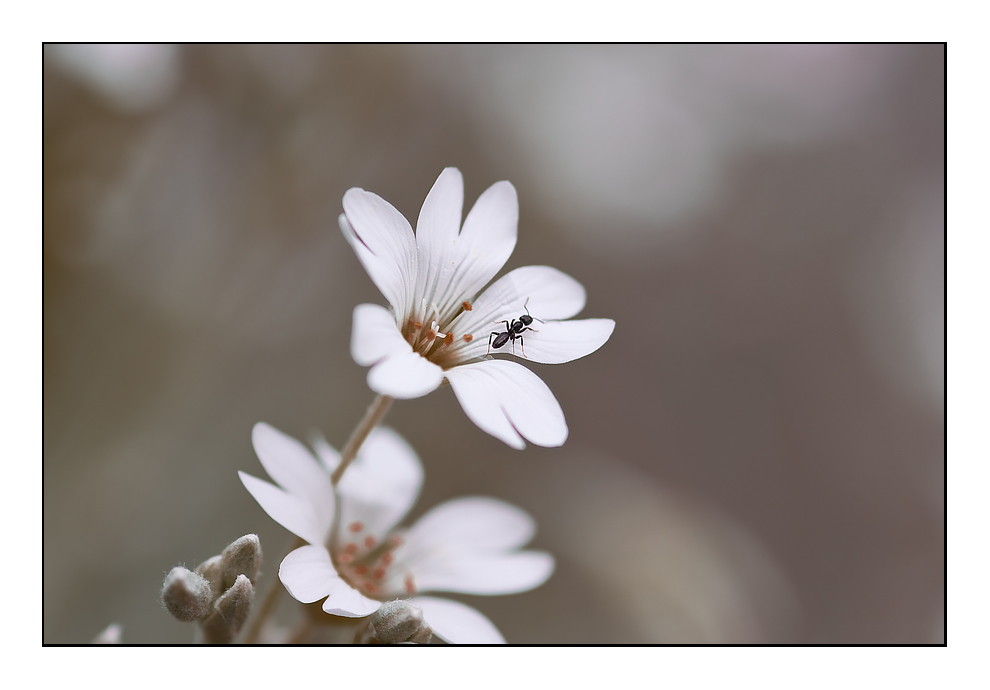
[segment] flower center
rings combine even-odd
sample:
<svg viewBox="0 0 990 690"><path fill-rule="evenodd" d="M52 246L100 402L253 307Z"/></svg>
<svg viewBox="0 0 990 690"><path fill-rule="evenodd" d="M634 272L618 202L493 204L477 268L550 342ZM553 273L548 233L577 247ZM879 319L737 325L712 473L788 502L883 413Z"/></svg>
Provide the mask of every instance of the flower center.
<svg viewBox="0 0 990 690"><path fill-rule="evenodd" d="M332 558L339 574L351 587L369 597L383 601L402 593L411 595L416 592L415 583L411 573L406 572L396 563L393 551L403 543L402 536L392 534L380 543L371 534L366 532L362 523L357 520L347 525L346 532L347 538L342 540L331 553Z"/></svg>
<svg viewBox="0 0 990 690"><path fill-rule="evenodd" d="M433 317L426 327L426 319L415 316L409 317L401 329L403 336L416 352L426 359L446 369L462 363L455 344L469 343L474 339L472 334L456 334L449 330L449 326L461 312L472 310L472 304L463 301L460 309L446 321L446 325L439 323L439 309L436 304L431 305L430 313ZM425 304L422 311L427 311Z"/></svg>

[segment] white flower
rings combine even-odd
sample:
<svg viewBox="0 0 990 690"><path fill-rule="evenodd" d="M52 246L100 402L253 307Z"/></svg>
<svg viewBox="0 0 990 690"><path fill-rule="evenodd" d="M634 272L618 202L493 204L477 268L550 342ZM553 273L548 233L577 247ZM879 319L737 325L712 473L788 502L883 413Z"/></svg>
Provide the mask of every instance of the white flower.
<svg viewBox="0 0 990 690"><path fill-rule="evenodd" d="M324 599L323 609L331 614L358 618L372 614L384 601L408 597L410 603L420 608L436 635L451 643L501 643L505 641L492 623L475 609L451 600L420 596L420 592L442 591L489 595L523 592L542 584L554 570L553 556L542 552L517 550L531 539L536 529L533 519L520 509L492 498L472 497L451 500L432 509L409 529L395 529L418 496L423 477L422 468L414 451L399 435L389 429L375 428L339 482L336 496L329 476L339 461L339 454L322 441L315 443L318 460L303 444L261 422L253 427L253 444L260 461L278 487L240 471L239 476L250 493L274 520L310 544L290 552L281 563L278 575L289 593L304 604Z"/></svg>
<svg viewBox="0 0 990 690"><path fill-rule="evenodd" d="M518 204L515 189L507 180L493 185L481 195L461 227L463 180L457 168L445 168L422 205L415 236L407 220L384 199L357 187L345 192L340 227L370 276L392 308L363 303L355 308L351 347L353 359L362 366L371 366L367 383L376 392L398 398L417 398L437 388L446 377L467 416L486 432L517 448L524 448L523 437L540 446L561 446L567 437L567 427L560 405L542 379L515 362L487 357L498 351L535 362L551 364L567 362L592 353L607 341L615 326L611 319L564 320L575 316L585 305L585 289L572 278L549 266L527 266L511 271L478 295L509 258L517 239ZM500 349L492 347L499 333L504 333L526 313L534 318L527 329L520 322Z"/></svg>

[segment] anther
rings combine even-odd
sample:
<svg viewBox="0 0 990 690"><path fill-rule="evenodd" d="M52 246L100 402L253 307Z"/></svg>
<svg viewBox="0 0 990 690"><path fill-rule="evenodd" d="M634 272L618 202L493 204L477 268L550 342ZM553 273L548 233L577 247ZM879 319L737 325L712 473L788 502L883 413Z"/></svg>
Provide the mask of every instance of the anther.
<svg viewBox="0 0 990 690"><path fill-rule="evenodd" d="M405 588L406 593L411 595L416 593L416 589L412 575L407 575L404 580Z"/></svg>
<svg viewBox="0 0 990 690"><path fill-rule="evenodd" d="M374 569L371 576L375 579L380 580L384 577L386 573L386 569L383 567L379 567Z"/></svg>
<svg viewBox="0 0 990 690"><path fill-rule="evenodd" d="M353 570L354 574L360 576L364 576L368 571L368 565L361 565L355 566Z"/></svg>
<svg viewBox="0 0 990 690"><path fill-rule="evenodd" d="M381 561L384 566L389 566L393 562L394 558L393 554L389 551L387 551L381 555Z"/></svg>
<svg viewBox="0 0 990 690"><path fill-rule="evenodd" d="M351 542L353 543L348 543L345 547L345 552L349 554L356 554L359 550L358 544Z"/></svg>
<svg viewBox="0 0 990 690"><path fill-rule="evenodd" d="M355 521L350 523L348 527L350 531L355 533L359 532L363 530L363 524L359 521Z"/></svg>
<svg viewBox="0 0 990 690"><path fill-rule="evenodd" d="M338 561L343 564L347 564L353 561L353 555L349 553L343 553L338 556Z"/></svg>
<svg viewBox="0 0 990 690"><path fill-rule="evenodd" d="M471 334L464 334L463 337L464 342L468 343L472 341L473 339L473 335Z"/></svg>
<svg viewBox="0 0 990 690"><path fill-rule="evenodd" d="M376 542L375 538L370 535L365 537L364 544L367 549L371 549L375 546Z"/></svg>
<svg viewBox="0 0 990 690"><path fill-rule="evenodd" d="M463 303L462 301L462 306L465 311L472 311L473 307L469 302L465 301Z"/></svg>
<svg viewBox="0 0 990 690"><path fill-rule="evenodd" d="M454 337L452 333L447 333L444 339L444 345L447 346L453 345L452 344L454 340Z"/></svg>
<svg viewBox="0 0 990 690"><path fill-rule="evenodd" d="M377 587L372 583L367 581L363 583L363 588L370 594L375 594L377 591Z"/></svg>

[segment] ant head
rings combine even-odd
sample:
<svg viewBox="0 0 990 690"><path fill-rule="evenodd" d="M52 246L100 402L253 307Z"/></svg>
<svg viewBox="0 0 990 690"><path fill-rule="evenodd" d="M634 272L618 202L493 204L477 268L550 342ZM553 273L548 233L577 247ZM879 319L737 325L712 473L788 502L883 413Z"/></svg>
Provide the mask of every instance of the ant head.
<svg viewBox="0 0 990 690"><path fill-rule="evenodd" d="M528 310L528 305L529 299L528 297L524 305L525 315L520 316L518 320L526 326L528 326L532 324L534 320L539 321L542 323L546 323L544 321L531 316Z"/></svg>

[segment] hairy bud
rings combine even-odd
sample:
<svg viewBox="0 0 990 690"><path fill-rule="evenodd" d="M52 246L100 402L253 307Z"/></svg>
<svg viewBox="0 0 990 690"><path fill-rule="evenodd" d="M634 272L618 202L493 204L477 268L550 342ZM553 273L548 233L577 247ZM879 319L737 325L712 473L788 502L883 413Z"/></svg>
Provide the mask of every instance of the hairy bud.
<svg viewBox="0 0 990 690"><path fill-rule="evenodd" d="M195 572L203 577L210 583L213 593L214 599L220 596L225 589L223 581L223 570L222 566L223 560L221 555L216 555L205 561L196 568Z"/></svg>
<svg viewBox="0 0 990 690"><path fill-rule="evenodd" d="M239 575L245 575L253 585L256 581L261 563L262 555L259 537L254 534L248 534L236 540L225 548L221 555L222 563L222 578L224 590L230 588L234 583Z"/></svg>
<svg viewBox="0 0 990 690"><path fill-rule="evenodd" d="M432 637L432 630L425 620L421 609L405 601L397 600L384 603L366 622L358 631L354 642L358 644L428 644Z"/></svg>
<svg viewBox="0 0 990 690"><path fill-rule="evenodd" d="M248 617L254 596L254 588L246 575L240 574L229 589L215 602L212 613L206 620L202 621L200 626L203 636L204 642L212 644L224 644L231 643L240 631Z"/></svg>
<svg viewBox="0 0 990 690"><path fill-rule="evenodd" d="M162 602L167 610L177 619L184 622L189 622L203 617L208 613L213 599L213 593L210 583L203 577L181 566L177 566L169 573L164 582L162 592Z"/></svg>

